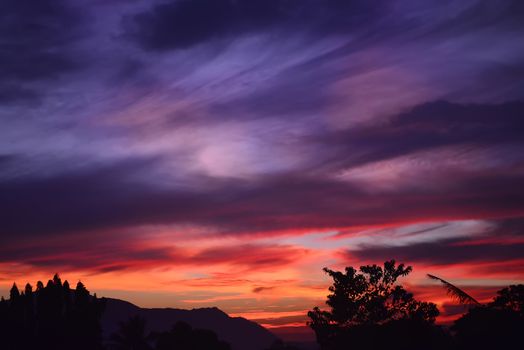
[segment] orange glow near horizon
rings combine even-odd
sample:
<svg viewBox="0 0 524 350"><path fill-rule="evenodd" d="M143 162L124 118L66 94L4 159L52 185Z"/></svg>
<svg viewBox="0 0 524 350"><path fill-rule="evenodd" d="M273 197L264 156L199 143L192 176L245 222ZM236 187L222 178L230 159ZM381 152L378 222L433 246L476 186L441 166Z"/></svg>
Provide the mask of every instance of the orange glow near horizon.
<svg viewBox="0 0 524 350"><path fill-rule="evenodd" d="M304 326L307 319L306 312L316 306L323 307L331 280L320 269L325 266L336 269L380 262L353 256L356 248L374 241L381 244L396 244L401 247L405 244L413 244L410 231L419 227L410 225L396 226L386 225L381 227L361 228L340 235L335 231L298 232L294 236L291 231L270 234L270 241L263 234L248 239L231 236L214 236L180 239L175 244L162 240L168 234L162 231L147 240L133 246L145 249L164 251L166 244L172 248L161 262L148 260L148 256L137 254L136 259L121 259L117 256L100 258L102 271L69 267L61 275L73 284L80 280L100 296L124 299L142 307L168 307L181 308L218 307L232 316L239 316L256 321L270 328ZM441 310L440 323L449 323L460 314L448 314L446 308L454 304L439 285L427 280L426 273L436 274L470 290L472 295L482 301L488 301L495 295L495 291L509 284L522 282L522 260L504 261L475 261L446 264L420 262L413 264L414 272L402 282L418 299L435 302ZM33 285L39 280L46 281L56 272L60 272L60 267L38 268L18 263L0 264L3 279L0 283L0 290L5 297L12 281L22 285L28 282ZM495 238L482 238L482 234L469 231L484 228L485 224L464 222L456 224L456 228L465 227L468 231L464 235L472 238L454 245L463 246L491 244L498 242ZM117 267L123 264L129 268L111 270L111 265ZM422 241L434 239L429 236L423 236ZM387 235L394 235L389 243Z"/></svg>

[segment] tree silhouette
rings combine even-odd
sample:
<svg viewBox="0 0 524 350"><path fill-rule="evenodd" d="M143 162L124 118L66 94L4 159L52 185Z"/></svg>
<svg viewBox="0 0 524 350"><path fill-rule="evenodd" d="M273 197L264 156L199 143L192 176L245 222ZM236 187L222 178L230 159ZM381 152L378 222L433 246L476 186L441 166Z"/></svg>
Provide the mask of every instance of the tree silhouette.
<svg viewBox="0 0 524 350"><path fill-rule="evenodd" d="M11 289L10 290L10 299L12 302L16 302L19 298L20 297L20 293L16 284L17 283L13 283L13 285Z"/></svg>
<svg viewBox="0 0 524 350"><path fill-rule="evenodd" d="M423 348L430 349L441 345L445 337L441 329L433 325L436 317L439 313L436 304L418 301L400 285L396 283L399 278L407 276L413 269L402 264L396 265L395 260L384 262L383 267L375 265L361 266L359 271L352 267L346 267L345 272L334 271L324 267L324 271L334 279L326 303L329 307L329 311L321 310L317 307L308 313L311 320L308 324L316 332L317 340L322 349L346 349L350 346L355 348L378 349L397 346L402 349L418 349ZM431 340L431 344L427 344L427 340Z"/></svg>
<svg viewBox="0 0 524 350"><path fill-rule="evenodd" d="M511 310L517 313L522 317L524 317L524 284L518 285L510 285L510 286L500 290L496 293L498 294L490 304L490 306L498 309L502 309Z"/></svg>
<svg viewBox="0 0 524 350"><path fill-rule="evenodd" d="M496 296L491 303L482 304L458 287L438 277L429 274L428 277L439 281L444 284L445 288L452 297L462 303L470 306L468 312L455 321L451 328L455 335L455 345L456 349L464 350L475 349L488 349L511 348L516 344L522 344L522 331L524 328L524 285L511 285L498 291Z"/></svg>
<svg viewBox="0 0 524 350"><path fill-rule="evenodd" d="M169 332L154 333L151 337L155 339L155 350L230 350L231 348L229 344L220 340L214 332L210 330L194 329L188 324L184 322L177 322Z"/></svg>
<svg viewBox="0 0 524 350"><path fill-rule="evenodd" d="M72 293L69 288L69 284L64 283L62 287L62 297L65 301L63 304L64 310L69 308L68 315L69 323L66 328L71 338L80 343L81 349L100 349L102 342L100 321L105 307L105 300L98 299L96 295L91 296L89 292L83 283L79 281L75 289Z"/></svg>
<svg viewBox="0 0 524 350"><path fill-rule="evenodd" d="M0 300L0 336L2 340L2 349L13 350L22 350L38 348L62 350L68 349L87 350L93 350L102 349L100 320L105 302L91 296L82 284L72 293L66 280L63 285L58 273L44 287L41 281L37 282L36 292L28 282L21 294L15 283L10 291L10 300Z"/></svg>
<svg viewBox="0 0 524 350"><path fill-rule="evenodd" d="M111 336L111 348L115 350L151 350L149 343L150 338L147 334L146 329L146 320L137 315L126 321L121 323L118 332Z"/></svg>
<svg viewBox="0 0 524 350"><path fill-rule="evenodd" d="M62 282L60 275L56 274L44 285L40 280L36 284L36 291L28 282L21 293L15 282L10 290L10 299L0 298L0 349L7 350L51 349L56 350L101 350L107 348L117 350L153 350L151 344L155 342L155 349L188 350L230 350L229 344L220 340L213 331L193 328L182 322L176 323L169 332L156 333L154 337L148 333L144 319L136 316L121 324L119 331L108 339L109 343L104 347L100 322L105 306L105 300L97 298L96 294L92 295L81 281L77 283L75 289L71 289L68 280Z"/></svg>
<svg viewBox="0 0 524 350"><path fill-rule="evenodd" d="M522 332L524 329L524 316L523 312L524 298L524 285L512 285L497 292L498 295L490 303L473 307L465 314L454 322L452 329L455 334L456 344L456 348L461 350L478 349L482 350L486 349L510 349L523 344L522 337Z"/></svg>
<svg viewBox="0 0 524 350"><path fill-rule="evenodd" d="M7 317L6 334L9 339L7 343L12 347L17 346L17 340L22 340L24 335L24 296L20 293L16 283L12 283L14 284L10 290L10 295L7 311Z"/></svg>

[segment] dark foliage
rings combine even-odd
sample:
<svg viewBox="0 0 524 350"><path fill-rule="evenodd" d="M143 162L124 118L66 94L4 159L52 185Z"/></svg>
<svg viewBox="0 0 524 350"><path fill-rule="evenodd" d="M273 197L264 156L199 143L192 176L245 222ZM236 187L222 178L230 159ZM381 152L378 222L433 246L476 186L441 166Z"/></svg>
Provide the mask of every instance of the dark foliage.
<svg viewBox="0 0 524 350"><path fill-rule="evenodd" d="M407 276L413 269L402 264L396 265L395 260L384 262L384 267L373 265L362 266L358 271L352 267L347 267L345 272L334 271L326 268L323 270L333 278L333 285L329 288L330 294L326 303L330 307L330 311L322 311L317 307L308 313L311 320L309 324L316 334L318 342L323 350L333 350L353 348L361 349L435 349L444 347L448 344L449 340L446 334L441 328L434 325L435 319L439 312L435 304L418 301L400 285L396 283L398 278Z"/></svg>
<svg viewBox="0 0 524 350"><path fill-rule="evenodd" d="M447 292L449 296L458 301L458 302L462 304L481 305L477 300L461 289L450 283L450 282L446 281L439 277L429 274L426 275L431 279L439 281L443 285Z"/></svg>
<svg viewBox="0 0 524 350"><path fill-rule="evenodd" d="M44 286L39 280L35 292L30 284L25 285L24 292L20 292L15 283L10 292L10 299L0 301L0 336L3 342L2 349L13 350L22 350L35 348L60 350L70 349L91 350L102 349L102 344L100 320L104 307L104 300L99 300L96 295L92 296L82 283L78 282L76 289L72 290L66 280L63 284L58 274Z"/></svg>
<svg viewBox="0 0 524 350"><path fill-rule="evenodd" d="M169 332L153 333L152 336L154 340L156 350L232 350L229 344L218 339L217 335L212 330L194 329L188 324L184 322L177 322Z"/></svg>
<svg viewBox="0 0 524 350"><path fill-rule="evenodd" d="M498 291L496 296L493 301L489 306L499 309L505 309L513 311L517 313L522 317L524 317L524 284L518 285L511 285L508 287Z"/></svg>
<svg viewBox="0 0 524 350"><path fill-rule="evenodd" d="M300 350L300 349L292 345L290 345L285 343L281 340L276 340L268 350Z"/></svg>
<svg viewBox="0 0 524 350"><path fill-rule="evenodd" d="M146 321L142 318L138 316L134 316L125 322L121 323L120 326L119 331L111 336L111 341L110 348L116 350L148 350L152 349L149 343L151 338L147 333L146 328Z"/></svg>
<svg viewBox="0 0 524 350"><path fill-rule="evenodd" d="M184 322L177 322L170 331L147 333L146 320L138 316L134 316L125 322L121 323L119 331L111 336L111 341L109 348L113 350L212 350L232 350L229 344L218 339L217 334L210 330L194 329L188 324Z"/></svg>
<svg viewBox="0 0 524 350"><path fill-rule="evenodd" d="M524 345L522 334L524 327L524 285L512 285L497 292L497 296L489 304L482 304L454 285L435 276L429 277L441 281L449 292L460 301L471 306L467 313L454 322L450 330L434 325L438 310L435 304L417 301L402 286L395 284L398 278L408 275L411 271L411 267L406 267L402 264L398 265L392 260L384 263L383 268L376 265L361 266L358 271L352 267L347 267L345 272L334 271L327 268L323 270L334 279L326 303L330 309L326 311L315 308L307 314L311 320L308 325L315 331L321 350L363 349L413 350L426 349L482 350L520 348Z"/></svg>
<svg viewBox="0 0 524 350"><path fill-rule="evenodd" d="M524 301L524 285L512 285L497 292L497 295L491 303L472 308L464 315L456 321L452 327L456 341L456 347L458 350L509 349L524 346L523 336L524 326L524 315L523 311Z"/></svg>

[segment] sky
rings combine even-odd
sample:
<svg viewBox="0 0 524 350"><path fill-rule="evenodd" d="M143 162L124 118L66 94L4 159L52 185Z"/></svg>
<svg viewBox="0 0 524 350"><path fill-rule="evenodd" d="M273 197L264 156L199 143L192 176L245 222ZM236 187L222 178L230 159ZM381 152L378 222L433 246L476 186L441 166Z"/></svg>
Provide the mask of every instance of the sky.
<svg viewBox="0 0 524 350"><path fill-rule="evenodd" d="M524 282L524 6L524 1L440 0L164 0L160 1L118 0L2 0L0 12L0 294L6 295L14 280L20 285L48 279L56 272L73 282L81 280L97 295L126 299L142 307L219 307L233 316L242 316L270 327L304 325L307 310L324 305L330 281L321 268L340 269L393 259L414 266L414 272L402 282L420 299L438 303L444 323L464 310L424 275L431 273L455 283L480 300L490 300L501 287Z"/></svg>

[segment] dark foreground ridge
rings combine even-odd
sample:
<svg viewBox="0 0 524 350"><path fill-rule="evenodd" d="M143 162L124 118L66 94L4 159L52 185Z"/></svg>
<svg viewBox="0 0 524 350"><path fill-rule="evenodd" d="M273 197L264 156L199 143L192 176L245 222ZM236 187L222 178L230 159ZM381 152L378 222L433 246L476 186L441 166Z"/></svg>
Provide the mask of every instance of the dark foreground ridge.
<svg viewBox="0 0 524 350"><path fill-rule="evenodd" d="M145 320L147 333L168 331L176 323L182 321L197 329L206 329L211 330L217 334L218 338L230 344L233 350L266 350L277 340L276 336L258 324L240 317L231 317L216 307L212 308L201 308L189 310L166 308L142 308L122 300L106 298L106 308L101 320L101 323L105 338L118 331L120 324L134 316L138 316Z"/></svg>

